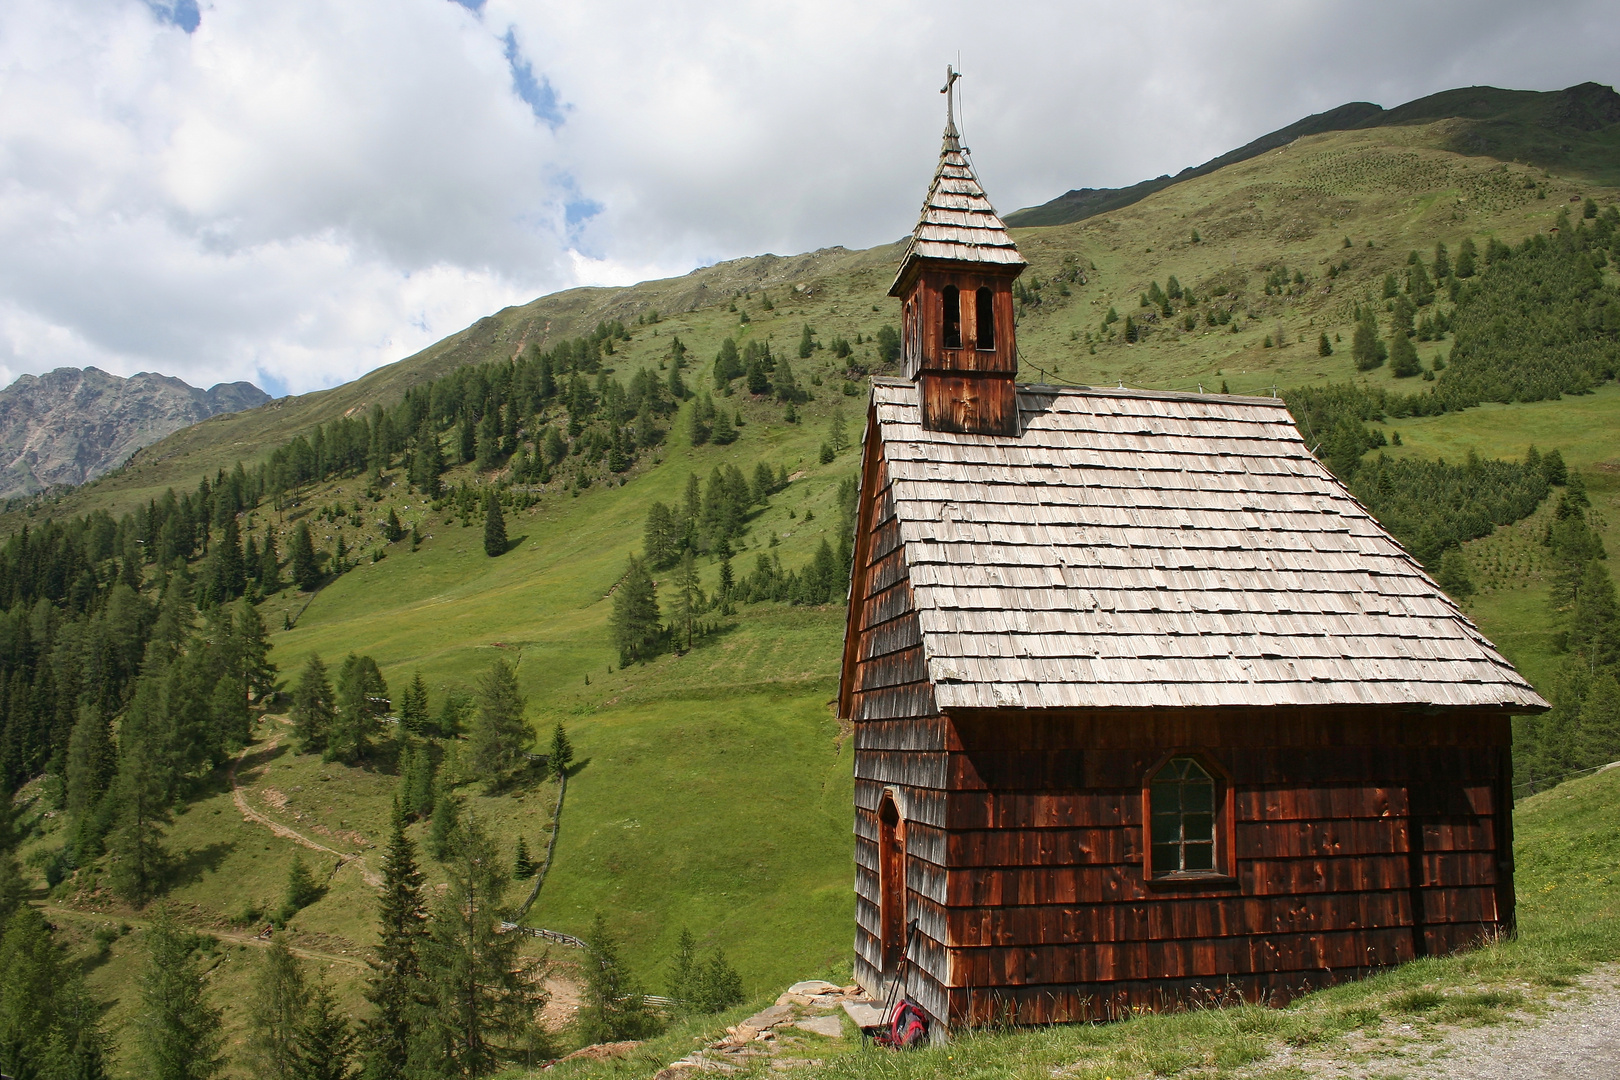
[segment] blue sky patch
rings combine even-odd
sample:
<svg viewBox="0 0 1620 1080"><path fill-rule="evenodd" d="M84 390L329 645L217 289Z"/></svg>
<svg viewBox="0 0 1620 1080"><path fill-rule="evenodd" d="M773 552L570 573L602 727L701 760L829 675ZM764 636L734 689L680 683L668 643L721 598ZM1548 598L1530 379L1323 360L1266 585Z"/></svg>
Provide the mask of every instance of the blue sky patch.
<svg viewBox="0 0 1620 1080"><path fill-rule="evenodd" d="M571 235L578 227L603 211L603 205L595 200L581 196L566 201L564 205L565 223Z"/></svg>
<svg viewBox="0 0 1620 1080"><path fill-rule="evenodd" d="M178 27L189 34L195 31L200 23L200 12L197 0L145 0L149 9L158 20Z"/></svg>
<svg viewBox="0 0 1620 1080"><path fill-rule="evenodd" d="M516 40L515 31L509 28L504 38L505 56L511 71L514 92L529 106L535 117L555 129L565 121L563 107L559 105L555 91L543 75L537 79L529 60L523 56Z"/></svg>
<svg viewBox="0 0 1620 1080"><path fill-rule="evenodd" d="M455 3L477 14L481 14L486 0L450 0Z"/></svg>

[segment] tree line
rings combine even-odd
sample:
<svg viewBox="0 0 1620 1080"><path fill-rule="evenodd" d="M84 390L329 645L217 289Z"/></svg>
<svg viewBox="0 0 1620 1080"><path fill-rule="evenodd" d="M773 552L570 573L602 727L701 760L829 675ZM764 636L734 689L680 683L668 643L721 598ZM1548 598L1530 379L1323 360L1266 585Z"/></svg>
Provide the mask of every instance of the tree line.
<svg viewBox="0 0 1620 1080"><path fill-rule="evenodd" d="M753 572L738 576L733 567L733 540L743 536L750 518L787 484L786 469L757 462L752 483L736 465L716 466L706 485L700 485L695 474L688 475L683 501L675 509L657 501L650 507L644 530L643 557L630 557L623 578L615 585L608 629L623 664L646 661L666 647L689 649L700 632L701 616L714 610L726 616L736 613L736 605L772 601L818 605L843 599L849 580L857 487L853 476L839 481L838 500L837 549L823 537L809 563L795 570L785 569L777 551L758 553ZM701 587L697 559L707 555L718 565L718 585L711 594ZM673 570L662 584L653 578L654 570ZM661 587L667 604L667 616L658 599ZM813 521L813 511L806 510L804 521Z"/></svg>
<svg viewBox="0 0 1620 1080"><path fill-rule="evenodd" d="M1580 474L1572 472L1542 539L1551 563L1551 587L1548 602L1558 630L1554 646L1565 656L1553 679L1548 696L1554 707L1543 715L1515 719L1515 779L1521 796L1554 784L1577 771L1598 767L1620 758L1620 606L1602 542L1592 524L1590 503Z"/></svg>

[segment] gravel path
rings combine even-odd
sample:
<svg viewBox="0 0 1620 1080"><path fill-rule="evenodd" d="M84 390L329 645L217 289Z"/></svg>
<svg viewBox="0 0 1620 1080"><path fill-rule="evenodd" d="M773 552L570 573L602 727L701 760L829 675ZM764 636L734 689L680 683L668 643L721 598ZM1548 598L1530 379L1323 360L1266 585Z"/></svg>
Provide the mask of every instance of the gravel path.
<svg viewBox="0 0 1620 1080"><path fill-rule="evenodd" d="M1476 1027L1438 1027L1432 1033L1439 1037L1406 1044L1401 1051L1360 1056L1354 1062L1336 1061L1308 1054L1286 1054L1268 1065L1294 1068L1321 1080L1364 1080L1394 1076L1409 1080L1620 1080L1620 967L1606 966L1579 980L1576 987L1555 997L1541 1015L1519 1015L1518 1022Z"/></svg>

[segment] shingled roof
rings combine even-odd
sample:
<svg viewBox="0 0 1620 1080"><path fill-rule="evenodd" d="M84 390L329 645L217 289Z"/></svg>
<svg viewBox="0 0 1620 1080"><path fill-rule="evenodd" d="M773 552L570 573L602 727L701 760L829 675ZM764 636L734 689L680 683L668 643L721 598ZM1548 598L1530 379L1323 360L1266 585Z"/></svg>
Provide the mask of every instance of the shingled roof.
<svg viewBox="0 0 1620 1080"><path fill-rule="evenodd" d="M875 420L865 438L880 440L936 702L940 708L1397 705L1547 707L1545 703L1404 550L1308 451L1283 403L1274 399L1020 385L1021 434L1009 437L924 430L914 383L874 379Z"/></svg>
<svg viewBox="0 0 1620 1080"><path fill-rule="evenodd" d="M917 223L905 251L890 296L899 295L901 285L915 259L926 258L972 263L986 263L1022 267L1026 264L971 168L953 123L946 127L940 160Z"/></svg>

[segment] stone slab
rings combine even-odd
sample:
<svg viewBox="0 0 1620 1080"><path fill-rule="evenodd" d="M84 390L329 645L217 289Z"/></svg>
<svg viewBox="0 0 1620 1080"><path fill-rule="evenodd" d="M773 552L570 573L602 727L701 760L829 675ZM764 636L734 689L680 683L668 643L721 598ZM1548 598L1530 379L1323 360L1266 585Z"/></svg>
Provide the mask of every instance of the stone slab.
<svg viewBox="0 0 1620 1080"><path fill-rule="evenodd" d="M794 1026L798 1028L827 1038L841 1038L843 1034L842 1023L836 1015L827 1015L799 1021Z"/></svg>
<svg viewBox="0 0 1620 1080"><path fill-rule="evenodd" d="M878 1006L868 1003L845 1001L842 1006L845 1012L857 1026L863 1029L882 1026L887 1022L883 1010Z"/></svg>
<svg viewBox="0 0 1620 1080"><path fill-rule="evenodd" d="M743 1024L758 1031L762 1031L771 1027L791 1020L794 1016L794 1011L791 1005L777 1004L765 1009L744 1021Z"/></svg>
<svg viewBox="0 0 1620 1080"><path fill-rule="evenodd" d="M787 993L811 996L841 992L842 988L832 983L821 980L808 980L793 984L787 989Z"/></svg>

